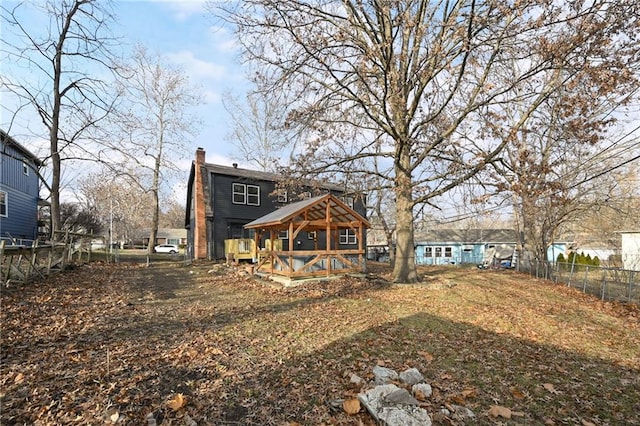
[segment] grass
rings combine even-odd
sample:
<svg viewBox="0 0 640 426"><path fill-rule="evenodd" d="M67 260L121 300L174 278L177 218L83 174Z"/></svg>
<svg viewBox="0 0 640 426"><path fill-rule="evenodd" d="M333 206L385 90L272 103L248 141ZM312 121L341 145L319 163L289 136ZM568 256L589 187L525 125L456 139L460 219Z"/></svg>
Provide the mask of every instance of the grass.
<svg viewBox="0 0 640 426"><path fill-rule="evenodd" d="M92 424L115 419L120 423L143 424L150 413L163 424L184 424L186 416L200 424L374 424L365 411L353 416L330 409L331 401L353 397L361 390L348 383L351 372L369 380L376 364L396 369L419 368L435 392L423 405L437 424L464 424L464 419L440 414L440 409L463 404L476 414L475 424L594 424L599 425L640 424L640 315L636 306L603 302L568 288L507 271L499 272L457 268L426 268L420 271L425 281L416 285L391 285L388 268L374 264L368 279L346 278L284 290L248 277L235 270L209 264L183 267L158 262L147 268L130 265L92 265L33 284L2 290L2 382L0 424ZM185 394L187 405L174 411L166 404L179 393ZM491 416L491 406L507 407L514 415L509 418Z"/></svg>

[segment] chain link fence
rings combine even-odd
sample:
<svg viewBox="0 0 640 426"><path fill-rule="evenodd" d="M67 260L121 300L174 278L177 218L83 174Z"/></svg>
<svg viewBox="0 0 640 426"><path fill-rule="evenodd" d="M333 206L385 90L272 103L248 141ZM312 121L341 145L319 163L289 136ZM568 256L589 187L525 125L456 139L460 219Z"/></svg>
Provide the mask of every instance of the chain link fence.
<svg viewBox="0 0 640 426"><path fill-rule="evenodd" d="M640 304L640 271L628 270L618 268L556 262L531 262L527 264L523 262L519 267L520 271L536 277L549 280L582 290L585 293L591 294L608 301L616 301Z"/></svg>

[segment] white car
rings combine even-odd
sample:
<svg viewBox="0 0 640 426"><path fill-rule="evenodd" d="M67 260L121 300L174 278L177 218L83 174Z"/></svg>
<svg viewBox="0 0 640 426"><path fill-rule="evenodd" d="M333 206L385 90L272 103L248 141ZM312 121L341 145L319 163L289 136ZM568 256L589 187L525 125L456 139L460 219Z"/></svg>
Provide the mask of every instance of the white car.
<svg viewBox="0 0 640 426"><path fill-rule="evenodd" d="M179 249L177 245L173 244L159 244L161 245L156 245L154 248L154 252L157 253L164 253L175 254L179 252Z"/></svg>

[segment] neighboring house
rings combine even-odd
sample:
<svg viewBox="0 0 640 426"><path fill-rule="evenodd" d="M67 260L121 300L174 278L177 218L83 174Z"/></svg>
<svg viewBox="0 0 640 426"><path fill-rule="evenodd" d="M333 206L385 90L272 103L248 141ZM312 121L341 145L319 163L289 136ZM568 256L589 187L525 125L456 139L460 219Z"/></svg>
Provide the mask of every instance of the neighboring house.
<svg viewBox="0 0 640 426"><path fill-rule="evenodd" d="M512 258L517 245L517 234L515 230L505 229L442 229L429 231L416 236L415 250L416 264L421 265L466 264L479 264L496 259Z"/></svg>
<svg viewBox="0 0 640 426"><path fill-rule="evenodd" d="M159 228L157 232L156 239L156 244L174 244L182 246L187 244L187 230L179 228ZM147 237L143 238L143 244L147 245L149 241L150 229L146 231Z"/></svg>
<svg viewBox="0 0 640 426"><path fill-rule="evenodd" d="M640 231L625 231L621 233L621 248L623 269L636 271L640 271Z"/></svg>
<svg viewBox="0 0 640 426"><path fill-rule="evenodd" d="M187 192L185 226L187 230L187 254L194 259L225 259L225 239L253 238L254 230L244 228L245 225L272 212L281 207L301 199L300 195L314 196L323 193L331 193L340 197L348 205L365 218L366 210L361 198L345 197L342 186L328 184L319 184L317 188L306 191L302 194L292 194L282 191L276 193L276 186L280 176L276 174L239 168L236 164L229 166L205 163L205 150L198 148L189 176ZM297 236L296 243L300 249L314 249L314 233L305 232ZM340 237L345 245L356 245L355 234L350 230L345 230ZM288 250L288 233L284 231L278 236L283 242L283 250Z"/></svg>
<svg viewBox="0 0 640 426"><path fill-rule="evenodd" d="M39 185L40 181L38 170L42 163L38 158L5 132L0 130L1 149L0 162L0 238L10 243L23 244L29 244L38 237L38 217Z"/></svg>

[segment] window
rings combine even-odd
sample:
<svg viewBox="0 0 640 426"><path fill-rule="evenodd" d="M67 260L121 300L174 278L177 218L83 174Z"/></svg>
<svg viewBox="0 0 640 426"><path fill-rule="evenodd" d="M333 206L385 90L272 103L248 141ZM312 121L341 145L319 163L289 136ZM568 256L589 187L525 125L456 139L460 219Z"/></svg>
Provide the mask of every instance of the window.
<svg viewBox="0 0 640 426"><path fill-rule="evenodd" d="M424 256L428 258L434 257L433 256L433 248L431 247L425 247L425 249Z"/></svg>
<svg viewBox="0 0 640 426"><path fill-rule="evenodd" d="M308 234L308 239L311 240L316 240L317 236L317 235L316 231L310 231L306 234Z"/></svg>
<svg viewBox="0 0 640 426"><path fill-rule="evenodd" d="M27 176L29 175L29 167L27 163L25 162L23 162L23 174Z"/></svg>
<svg viewBox="0 0 640 426"><path fill-rule="evenodd" d="M347 230L340 230L339 240L340 244L356 244L357 242L355 232L349 229L345 229Z"/></svg>
<svg viewBox="0 0 640 426"><path fill-rule="evenodd" d="M232 202L235 204L244 204L256 206L260 206L260 187L255 185L248 185L237 183L232 183Z"/></svg>
<svg viewBox="0 0 640 426"><path fill-rule="evenodd" d="M280 203L287 203L288 197L287 191L283 189L279 189L278 191L277 189L277 201Z"/></svg>
<svg viewBox="0 0 640 426"><path fill-rule="evenodd" d="M232 200L234 204L246 204L246 186L242 184L234 183L233 183L232 187L233 193Z"/></svg>
<svg viewBox="0 0 640 426"><path fill-rule="evenodd" d="M452 257L452 247L445 247L444 253L444 257L448 257L448 258Z"/></svg>
<svg viewBox="0 0 640 426"><path fill-rule="evenodd" d="M248 205L259 206L260 204L260 187L255 185L247 185L247 203Z"/></svg>
<svg viewBox="0 0 640 426"><path fill-rule="evenodd" d="M442 247L435 247L435 257L437 258L442 257Z"/></svg>
<svg viewBox="0 0 640 426"><path fill-rule="evenodd" d="M8 215L7 197L7 193L3 191L0 191L0 216L2 216L7 217Z"/></svg>
<svg viewBox="0 0 640 426"><path fill-rule="evenodd" d="M288 240L289 238L288 234L288 230L284 230L279 232L278 238L282 240Z"/></svg>

